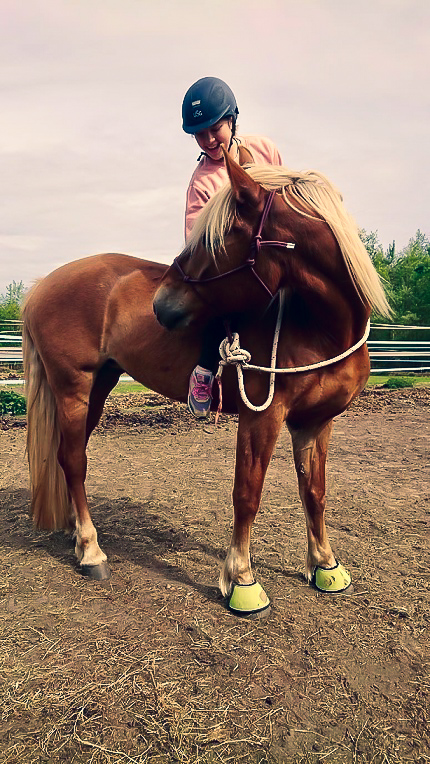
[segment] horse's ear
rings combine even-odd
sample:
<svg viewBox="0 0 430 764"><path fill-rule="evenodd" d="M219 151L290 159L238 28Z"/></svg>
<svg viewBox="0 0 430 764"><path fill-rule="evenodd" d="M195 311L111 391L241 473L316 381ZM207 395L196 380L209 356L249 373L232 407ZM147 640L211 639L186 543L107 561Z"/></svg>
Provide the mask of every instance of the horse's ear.
<svg viewBox="0 0 430 764"><path fill-rule="evenodd" d="M237 163L232 159L223 146L222 148L228 174L233 194L238 204L242 204L256 206L264 194L263 188Z"/></svg>
<svg viewBox="0 0 430 764"><path fill-rule="evenodd" d="M239 163L242 167L246 164L254 164L254 159L250 151L244 146L240 144L238 148L238 155Z"/></svg>

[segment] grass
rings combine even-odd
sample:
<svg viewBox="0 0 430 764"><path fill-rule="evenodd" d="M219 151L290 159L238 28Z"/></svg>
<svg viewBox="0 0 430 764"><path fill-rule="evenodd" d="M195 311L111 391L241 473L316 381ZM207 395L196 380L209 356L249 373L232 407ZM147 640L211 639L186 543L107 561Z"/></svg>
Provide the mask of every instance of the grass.
<svg viewBox="0 0 430 764"><path fill-rule="evenodd" d="M402 380L397 387L402 387L407 385L413 387L426 387L430 386L430 375L426 376L406 375L402 376L390 375L371 375L366 386L372 387L378 385L385 385L388 380ZM150 391L146 387L137 382L121 382L121 380L111 393L111 395L134 393L141 393ZM396 387L397 385L391 383L392 387Z"/></svg>
<svg viewBox="0 0 430 764"><path fill-rule="evenodd" d="M124 382L120 381L117 386L113 390L111 395L125 394L130 393L142 393L150 391L148 388L139 383L134 381L130 382ZM2 382L0 379L0 391L9 391L14 390L17 394L22 395L23 393L23 385L17 385L12 386L4 384L2 386Z"/></svg>
<svg viewBox="0 0 430 764"><path fill-rule="evenodd" d="M126 382L120 381L114 389L112 390L111 395L125 394L132 393L140 393L149 392L150 389L139 383L134 381L130 382Z"/></svg>
<svg viewBox="0 0 430 764"><path fill-rule="evenodd" d="M386 375L375 375L370 376L366 387L384 386L391 387L391 389L409 386L412 387L430 387L430 376L407 375L399 376L386 374ZM122 394L139 393L150 392L148 388L141 384L135 381L120 381L110 394L114 396ZM23 386L14 386L2 385L0 379L0 391L9 391L13 390L19 394L23 394ZM386 384L390 380L389 385Z"/></svg>
<svg viewBox="0 0 430 764"><path fill-rule="evenodd" d="M382 385L387 385L387 382L390 381L388 386L392 388L409 386L412 387L430 387L430 376L406 375L401 376L389 374L383 375L374 375L372 374L369 379L367 385L368 387L372 387ZM394 383L398 381L398 384Z"/></svg>
<svg viewBox="0 0 430 764"><path fill-rule="evenodd" d="M398 386L399 388L407 385L412 387L426 387L430 386L430 375L426 376L408 375L400 376L385 374L387 375L371 375L366 386L372 387L378 385L385 385L388 380L402 380ZM111 394L112 395L132 393L141 393L148 392L149 389L137 382L124 382L120 381ZM396 387L396 385L391 386Z"/></svg>

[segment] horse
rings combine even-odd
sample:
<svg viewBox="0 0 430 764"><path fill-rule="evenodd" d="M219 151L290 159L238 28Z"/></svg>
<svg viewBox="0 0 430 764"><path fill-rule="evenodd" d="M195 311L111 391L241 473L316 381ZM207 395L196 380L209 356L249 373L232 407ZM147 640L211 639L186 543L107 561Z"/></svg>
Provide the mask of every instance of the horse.
<svg viewBox="0 0 430 764"><path fill-rule="evenodd" d="M342 197L326 177L317 172L295 173L275 166L239 166L224 152L230 183L207 204L196 223L186 247L166 273L153 301L158 321L171 331L232 315L254 363L232 355L229 361L237 367L241 394L238 398L239 419L233 496L234 522L231 541L220 577L220 588L237 610L257 610L258 594L266 602L265 592L249 593L255 584L250 561L251 530L259 505L265 474L282 426L285 422L291 435L300 496L305 513L308 545L304 576L321 592L351 591L351 577L332 553L325 523L325 465L333 418L342 413L364 388L371 370L366 342L373 307L383 316L392 313L378 275L359 236L357 226L343 206ZM276 347L278 370L274 372L273 351ZM277 297L280 301L276 323L274 305ZM228 382L230 395L234 384L230 374ZM246 394L242 369L246 369ZM267 376L262 371L270 373L270 390Z"/></svg>
<svg viewBox="0 0 430 764"><path fill-rule="evenodd" d="M214 196L199 216L188 244L170 267L131 256L112 253L83 258L60 267L32 287L23 309L23 354L27 401L27 449L32 497L30 511L36 529L73 531L80 572L99 581L111 576L106 555L99 546L85 491L87 441L100 420L106 399L124 371L150 389L184 403L187 398L189 377L200 355L204 330L211 321L232 320L254 361L265 366L275 325L279 325L278 362L283 368L310 366L310 370L276 375L271 404L260 411L268 386L265 373L245 368L247 393L257 405L250 409L241 399L233 366L225 368L222 381L222 403L225 413L239 413L234 491L234 530L220 578L220 590L230 598L231 611L241 614L259 613L268 607L268 597L253 577L249 556L251 527L257 513L266 470L283 421L291 433L300 493L306 516L308 547L305 569L306 578L324 591L339 591L350 585L345 572L333 555L325 526L325 461L332 421L364 387L370 371L365 343L342 359L314 371L313 364L346 352L362 337L373 305L384 315L390 311L381 284L354 226L343 209L337 191L319 174L292 174L284 168L242 167L225 155L230 184ZM264 213L264 221L255 243L253 237ZM277 295L282 295L282 311L277 310ZM271 207L264 212L264 203L271 194ZM284 241L294 245L285 255ZM262 229L273 241L262 241Z"/></svg>

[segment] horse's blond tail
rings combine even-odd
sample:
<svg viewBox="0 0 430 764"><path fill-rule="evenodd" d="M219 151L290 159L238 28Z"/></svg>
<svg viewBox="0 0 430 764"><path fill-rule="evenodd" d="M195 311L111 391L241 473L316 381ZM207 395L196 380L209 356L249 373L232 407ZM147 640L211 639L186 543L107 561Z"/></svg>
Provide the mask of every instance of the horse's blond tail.
<svg viewBox="0 0 430 764"><path fill-rule="evenodd" d="M70 500L64 473L57 460L57 455L60 442L60 431L55 398L47 380L46 373L42 360L35 346L26 324L24 310L23 341L23 355L27 405L27 449L32 497L30 513L34 524L38 529L54 530L70 528L71 520Z"/></svg>

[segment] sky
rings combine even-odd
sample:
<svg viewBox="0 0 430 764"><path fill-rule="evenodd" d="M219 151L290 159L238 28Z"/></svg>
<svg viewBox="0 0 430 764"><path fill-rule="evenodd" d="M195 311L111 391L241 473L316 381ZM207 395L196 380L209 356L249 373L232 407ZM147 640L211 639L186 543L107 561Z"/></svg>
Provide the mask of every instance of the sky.
<svg viewBox="0 0 430 764"><path fill-rule="evenodd" d="M268 135L279 148L285 165L294 170L313 169L325 173L343 194L345 205L362 229L376 232L385 249L394 239L399 252L419 229L429 236L430 40L430 1L419 0L180 0L0 0L0 295L13 279L28 285L66 262L100 252L122 252L169 264L182 248L185 192L199 152L194 139L181 129L181 103L188 86L204 75L225 79L235 93L239 108L239 133Z"/></svg>

